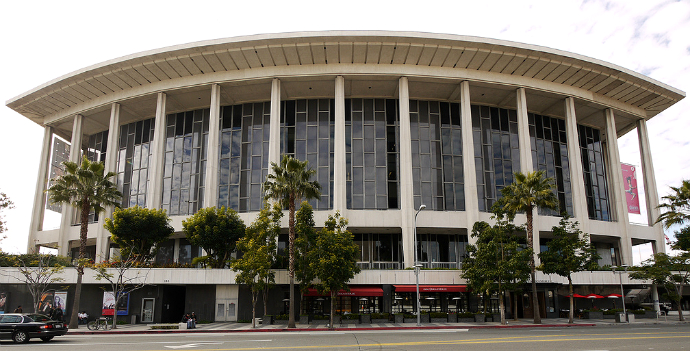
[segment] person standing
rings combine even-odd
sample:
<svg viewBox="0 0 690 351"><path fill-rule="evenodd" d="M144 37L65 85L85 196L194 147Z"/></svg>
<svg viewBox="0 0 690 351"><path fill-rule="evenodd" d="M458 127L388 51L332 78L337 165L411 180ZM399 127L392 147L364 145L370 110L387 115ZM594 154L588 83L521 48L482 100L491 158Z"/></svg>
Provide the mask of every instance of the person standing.
<svg viewBox="0 0 690 351"><path fill-rule="evenodd" d="M18 306L14 311L14 313L23 313L22 308L21 304L20 306L19 304Z"/></svg>

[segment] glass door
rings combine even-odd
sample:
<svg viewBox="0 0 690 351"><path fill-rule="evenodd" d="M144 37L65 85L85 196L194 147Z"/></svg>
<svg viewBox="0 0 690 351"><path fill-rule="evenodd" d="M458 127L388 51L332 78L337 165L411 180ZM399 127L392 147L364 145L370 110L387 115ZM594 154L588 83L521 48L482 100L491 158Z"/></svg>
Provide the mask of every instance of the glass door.
<svg viewBox="0 0 690 351"><path fill-rule="evenodd" d="M153 323L155 300L154 298L143 298L142 302L141 323Z"/></svg>

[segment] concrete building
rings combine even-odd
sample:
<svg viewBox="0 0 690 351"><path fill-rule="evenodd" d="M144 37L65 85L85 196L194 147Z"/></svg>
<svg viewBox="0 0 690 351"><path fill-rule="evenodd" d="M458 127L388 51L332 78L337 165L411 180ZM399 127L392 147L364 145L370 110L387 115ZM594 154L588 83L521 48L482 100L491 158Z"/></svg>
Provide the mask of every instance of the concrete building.
<svg viewBox="0 0 690 351"><path fill-rule="evenodd" d="M353 294L338 299L343 311L393 311L413 308L407 284L413 284L414 247L415 213L423 203L427 207L416 219L420 263L427 268L460 269L472 223L491 218L488 210L517 171L543 170L556 180L559 203L591 237L606 265L632 264L632 246L650 242L656 252L664 252L664 235L660 225L652 225L658 214L658 197L646 126L646 121L682 99L686 93L640 74L600 60L545 47L477 37L407 32L332 31L258 35L191 43L138 53L90 66L50 81L8 101L6 105L45 128L28 248L55 247L63 256L78 252L79 227L72 207L48 208L44 192L52 175L59 174L60 160L78 161L82 152L117 174L117 182L124 194L122 207L137 205L167 210L178 233L160 252L157 261L187 263L201 251L187 242L181 231L182 221L201 207L227 206L238 211L247 225L252 222L261 206L261 185L272 162L278 162L283 153L308 161L323 189L320 201L313 201L316 224L338 209L347 219L361 250L361 273L352 282ZM194 296L205 296L214 319L238 318L234 306L242 301L242 290L234 283L234 274L226 270L157 269L148 279L158 286L159 300L134 302L135 309L153 308L159 321L165 301L160 289L168 289L168 295L182 295L186 311L200 302ZM639 137L649 225L634 225L629 222L617 138L635 130ZM472 301L457 270L422 270L421 278L428 310L469 309ZM100 216L89 226L88 255L98 260L108 258L112 249ZM557 313L559 277L539 276L545 317ZM535 252L539 252L559 218L543 211L535 217ZM586 289L619 283L610 272L579 274L576 282ZM57 229L44 228L45 212L59 209L62 221ZM319 310L320 297L307 293L302 304L302 311ZM286 287L282 285L271 308L282 312ZM277 281L286 285L288 276L281 270Z"/></svg>

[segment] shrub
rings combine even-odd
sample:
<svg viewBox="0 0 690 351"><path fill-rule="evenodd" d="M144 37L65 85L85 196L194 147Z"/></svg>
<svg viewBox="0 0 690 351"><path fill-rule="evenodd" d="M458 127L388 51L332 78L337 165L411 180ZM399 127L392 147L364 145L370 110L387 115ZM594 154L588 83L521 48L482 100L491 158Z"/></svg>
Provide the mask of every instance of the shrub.
<svg viewBox="0 0 690 351"><path fill-rule="evenodd" d="M372 313L371 316L372 319L389 319L390 314L388 313Z"/></svg>
<svg viewBox="0 0 690 351"><path fill-rule="evenodd" d="M289 320L289 315L287 314L279 314L275 316L275 320Z"/></svg>
<svg viewBox="0 0 690 351"><path fill-rule="evenodd" d="M461 312L463 313L458 313L458 318L474 318L475 314L476 313L468 312Z"/></svg>
<svg viewBox="0 0 690 351"><path fill-rule="evenodd" d="M342 319L351 320L359 320L360 315L356 313L352 314L346 314L342 315Z"/></svg>
<svg viewBox="0 0 690 351"><path fill-rule="evenodd" d="M430 314L430 318L446 318L448 314L449 313L443 312L431 312Z"/></svg>

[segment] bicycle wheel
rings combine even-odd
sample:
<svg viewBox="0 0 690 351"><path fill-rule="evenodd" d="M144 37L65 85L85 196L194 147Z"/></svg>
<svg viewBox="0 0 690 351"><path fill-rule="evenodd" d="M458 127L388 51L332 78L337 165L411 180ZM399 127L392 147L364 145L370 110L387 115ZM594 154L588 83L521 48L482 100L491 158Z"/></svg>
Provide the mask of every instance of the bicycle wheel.
<svg viewBox="0 0 690 351"><path fill-rule="evenodd" d="M112 320L108 320L110 321L106 321L104 325L104 330L111 330L113 327Z"/></svg>
<svg viewBox="0 0 690 351"><path fill-rule="evenodd" d="M87 323L87 328L90 330L96 330L98 329L98 325L96 321L91 321Z"/></svg>

